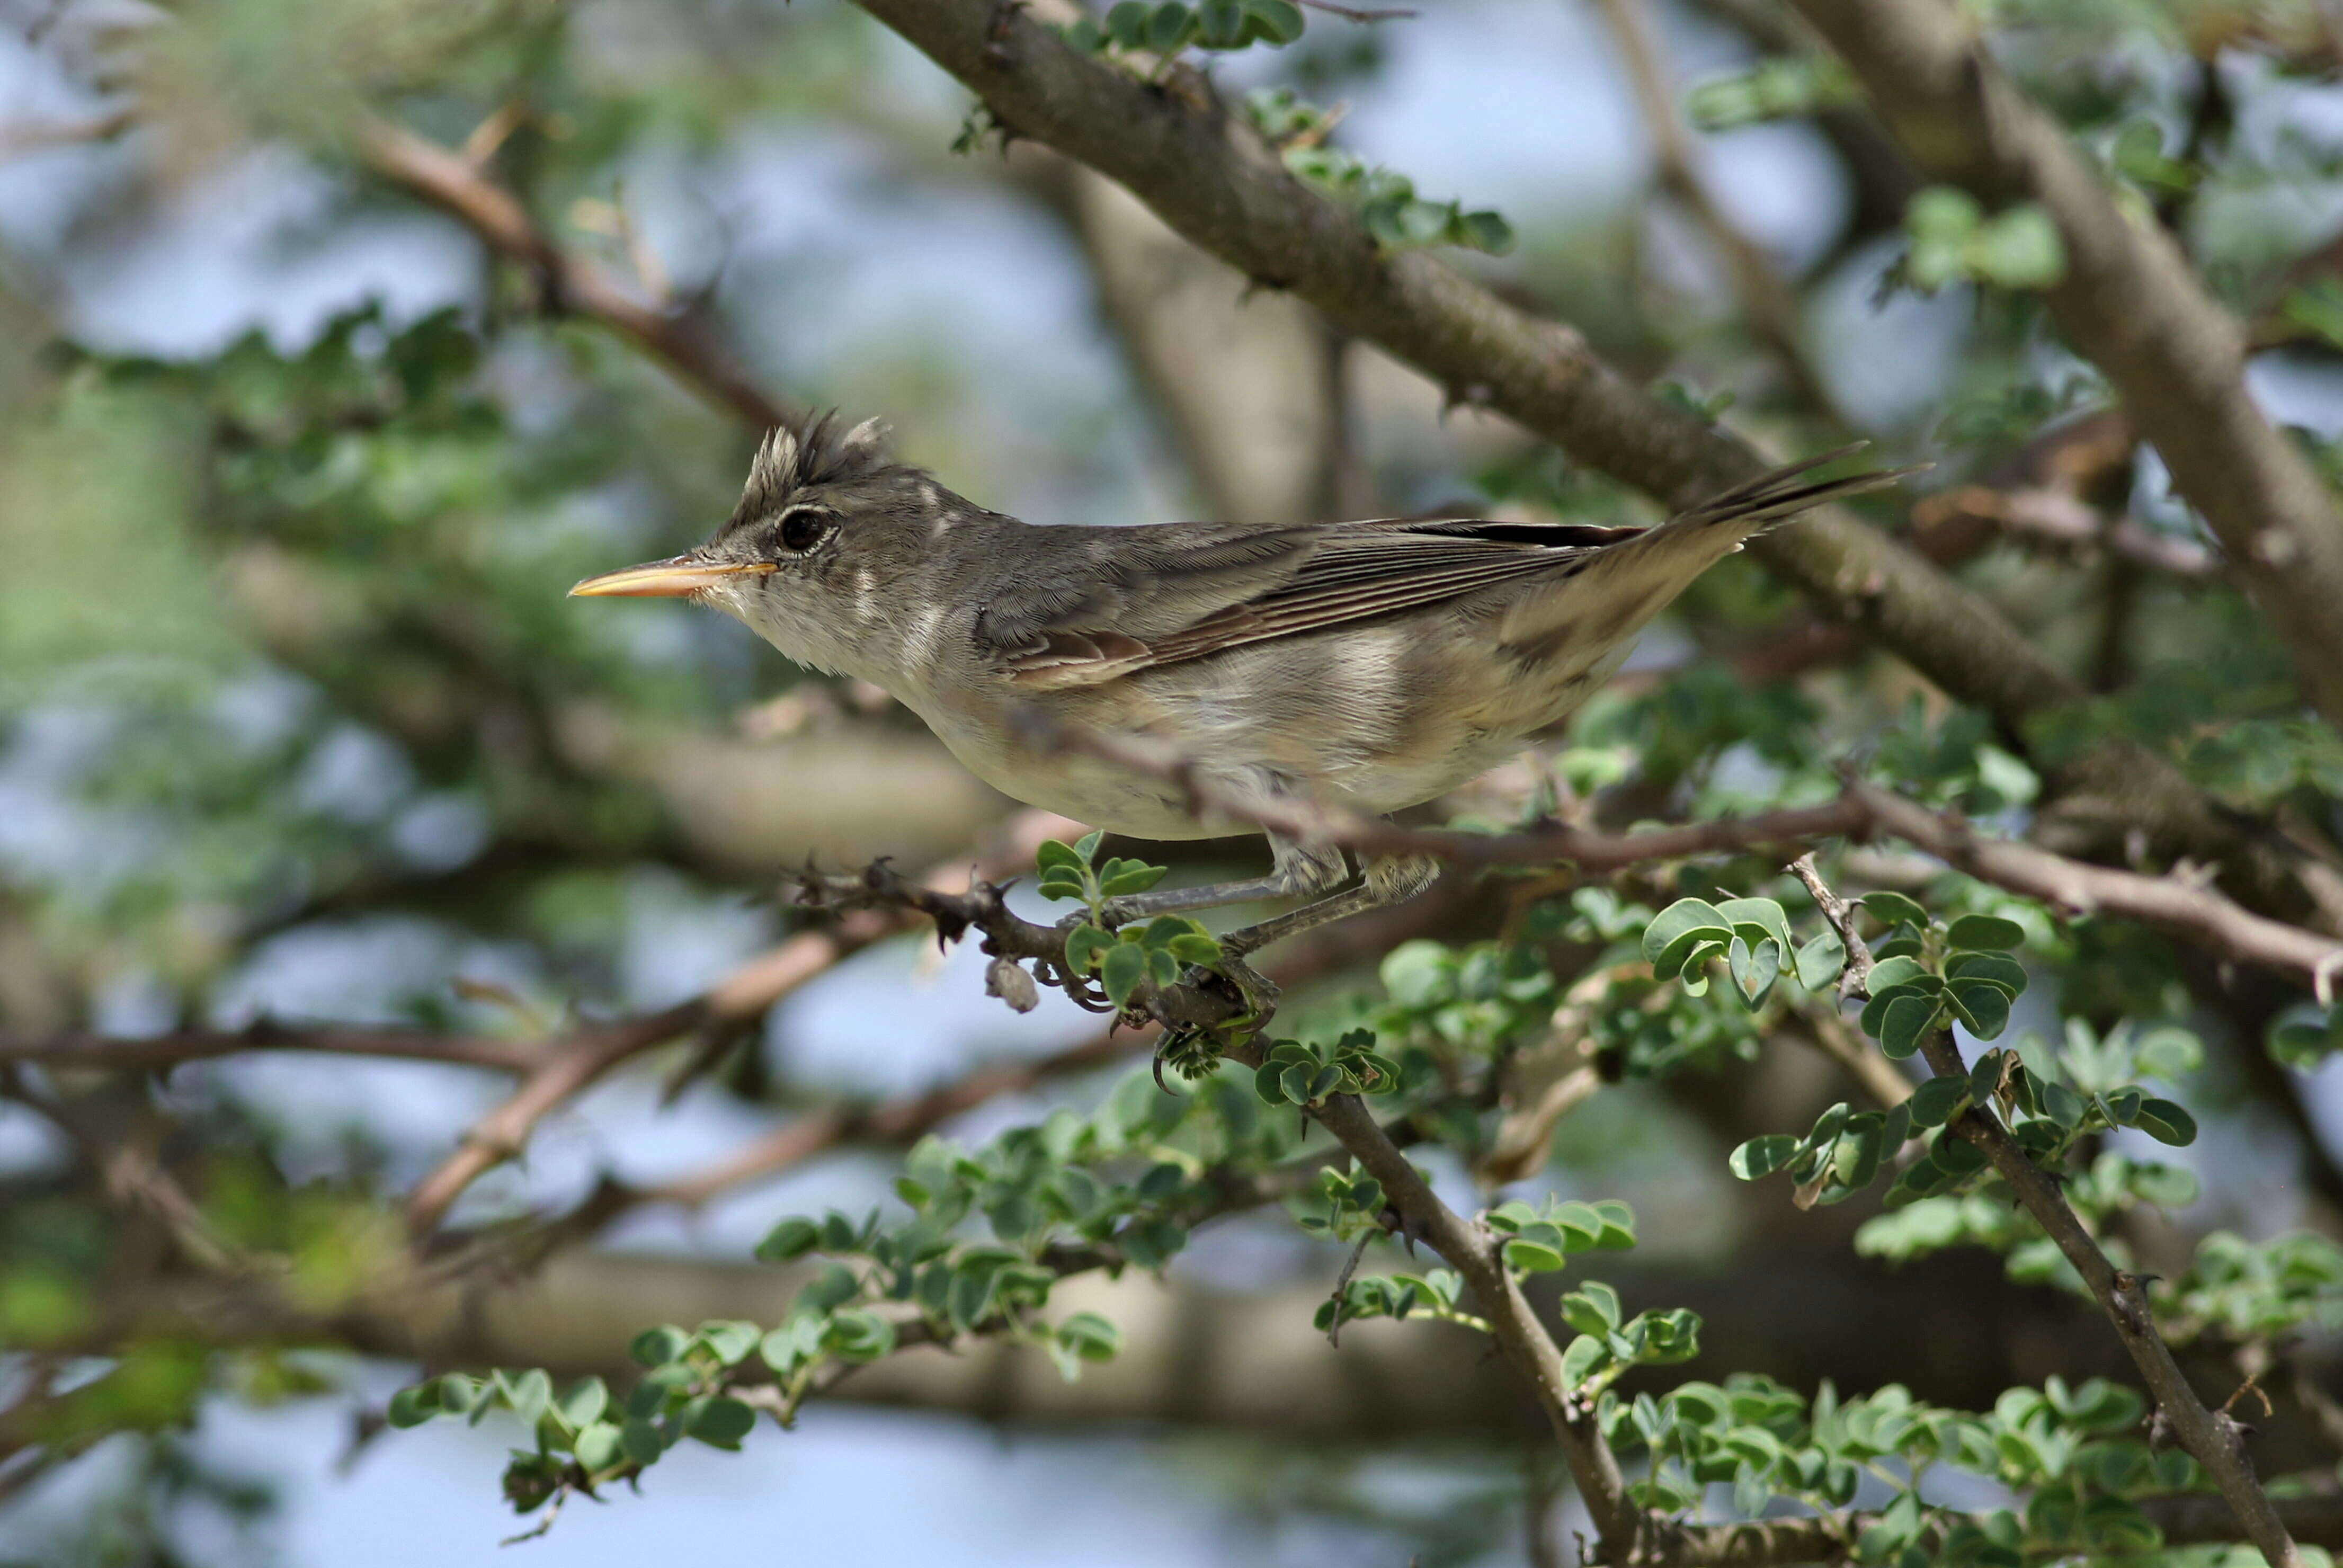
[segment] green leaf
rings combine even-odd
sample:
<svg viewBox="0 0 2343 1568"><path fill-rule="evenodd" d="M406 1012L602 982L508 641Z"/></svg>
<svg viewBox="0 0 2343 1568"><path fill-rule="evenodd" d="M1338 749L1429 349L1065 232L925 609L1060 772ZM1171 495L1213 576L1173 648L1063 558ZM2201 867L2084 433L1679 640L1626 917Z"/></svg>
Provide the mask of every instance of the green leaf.
<svg viewBox="0 0 2343 1568"><path fill-rule="evenodd" d="M500 1372L498 1378L506 1384L508 1405L525 1425L534 1427L552 1404L552 1387L549 1375L541 1369L529 1369L508 1380Z"/></svg>
<svg viewBox="0 0 2343 1568"><path fill-rule="evenodd" d="M1101 980L1107 994L1118 1008L1128 1007L1147 974L1147 956L1145 951L1138 943L1119 941L1106 950L1102 967Z"/></svg>
<svg viewBox="0 0 2343 1568"><path fill-rule="evenodd" d="M667 1325L646 1330L635 1336L629 1343L628 1352L631 1358L644 1367L656 1367L673 1362L683 1353L690 1337L679 1327Z"/></svg>
<svg viewBox="0 0 2343 1568"><path fill-rule="evenodd" d="M1054 901L1088 899L1088 887L1082 880L1061 872L1053 872L1043 876L1036 882L1037 892L1045 899Z"/></svg>
<svg viewBox="0 0 2343 1568"><path fill-rule="evenodd" d="M618 1463L623 1458L620 1428L612 1422L598 1421L582 1429L572 1444L571 1452L581 1467L590 1475Z"/></svg>
<svg viewBox="0 0 2343 1568"><path fill-rule="evenodd" d="M1073 926L1065 938L1065 952L1067 964L1077 973L1087 974L1093 972L1106 951L1114 945L1114 938L1100 927L1087 920Z"/></svg>
<svg viewBox="0 0 2343 1568"><path fill-rule="evenodd" d="M1728 966L1735 983L1745 1004L1754 1010L1769 992L1779 976L1783 949L1772 940L1762 940L1754 950L1737 934L1728 948Z"/></svg>
<svg viewBox="0 0 2343 1568"><path fill-rule="evenodd" d="M1916 1053L1927 1033L1936 1026L1940 1010L1935 1002L1907 992L1896 994L1889 1001L1880 1023L1879 1037L1883 1052L1891 1059L1905 1060Z"/></svg>
<svg viewBox="0 0 2343 1568"><path fill-rule="evenodd" d="M1196 24L1196 18L1187 6L1175 0L1168 0L1156 7L1150 19L1147 33L1147 47L1160 55L1168 55L1177 50L1187 41Z"/></svg>
<svg viewBox="0 0 2343 1568"><path fill-rule="evenodd" d="M850 1309L838 1312L830 1318L822 1336L822 1346L848 1362L863 1363L880 1359L893 1351L897 1342L896 1329L890 1321L866 1310Z"/></svg>
<svg viewBox="0 0 2343 1568"><path fill-rule="evenodd" d="M1866 1188L1875 1176L1882 1155L1882 1131L1884 1118L1877 1112L1865 1112L1851 1120L1836 1142L1832 1168L1835 1181L1851 1191Z"/></svg>
<svg viewBox="0 0 2343 1568"><path fill-rule="evenodd" d="M2037 204L2026 203L2008 208L1976 235L1969 251L1976 272L1986 280L2009 290L2041 289L2056 285L2065 274L2066 257L2062 236L2050 215Z"/></svg>
<svg viewBox="0 0 2343 1568"><path fill-rule="evenodd" d="M1977 914L1958 916L1949 926L1947 940L1950 947L1956 950L2005 951L2023 946L2026 933L2022 926L2005 918Z"/></svg>
<svg viewBox="0 0 2343 1568"><path fill-rule="evenodd" d="M1515 243L1514 233L1507 220L1497 211L1483 209L1462 214L1457 222L1457 243L1468 248L1495 256L1504 256L1512 250Z"/></svg>
<svg viewBox="0 0 2343 1568"><path fill-rule="evenodd" d="M1097 851L1105 836L1103 830L1094 830L1077 840L1072 849L1083 866L1087 867L1094 861Z"/></svg>
<svg viewBox="0 0 2343 1568"><path fill-rule="evenodd" d="M1123 897L1145 891L1156 885L1168 872L1169 867L1155 866L1133 859L1111 859L1100 873L1100 890L1105 897Z"/></svg>
<svg viewBox="0 0 2343 1568"><path fill-rule="evenodd" d="M597 1376L587 1376L574 1382L558 1403L561 1417L573 1430L581 1432L598 1421L608 1404L608 1391L602 1379Z"/></svg>
<svg viewBox="0 0 2343 1568"><path fill-rule="evenodd" d="M784 1262L804 1256L814 1249L820 1239L819 1229L813 1221L800 1217L790 1217L778 1223L756 1247L754 1255L763 1262Z"/></svg>
<svg viewBox="0 0 2343 1568"><path fill-rule="evenodd" d="M1954 955L1946 963L1946 970L1948 983L1955 979L1985 981L2000 987L2013 999L2026 990L2027 977L2022 965L2000 953L1973 952Z"/></svg>
<svg viewBox="0 0 2343 1568"><path fill-rule="evenodd" d="M1786 1167L1798 1152L1800 1141L1795 1135L1775 1132L1751 1139L1734 1150L1729 1159L1729 1167L1733 1174L1744 1181L1759 1180Z"/></svg>
<svg viewBox="0 0 2343 1568"><path fill-rule="evenodd" d="M690 1417L686 1429L689 1436L710 1446L736 1452L742 1439L755 1429L756 1411L739 1399L719 1395L699 1405Z"/></svg>
<svg viewBox="0 0 2343 1568"><path fill-rule="evenodd" d="M2007 1026L2010 1015L2010 995L1996 983L1966 977L1946 981L1946 997L1955 1013L1977 1039L1988 1040L1998 1037Z"/></svg>
<svg viewBox="0 0 2343 1568"><path fill-rule="evenodd" d="M1607 1284L1591 1281L1562 1298L1558 1307L1564 1321L1580 1333L1600 1337L1616 1329L1622 1319L1621 1307L1615 1292Z"/></svg>
<svg viewBox="0 0 2343 1568"><path fill-rule="evenodd" d="M1266 1062L1254 1071L1253 1085L1257 1095L1263 1101L1273 1106L1290 1103L1282 1086L1282 1078L1286 1070L1286 1065L1273 1060Z"/></svg>
<svg viewBox="0 0 2343 1568"><path fill-rule="evenodd" d="M2082 1097L2066 1084L2054 1081L2040 1081L2036 1088L2036 1101L2041 1113L2064 1130L2071 1131L2079 1126L2088 1108Z"/></svg>
<svg viewBox="0 0 2343 1568"><path fill-rule="evenodd" d="M1890 929L1901 923L1908 923L1925 930L1928 923L1927 912L1916 901L1903 894L1890 890L1880 890L1865 894L1858 901L1863 909L1884 926Z"/></svg>
<svg viewBox="0 0 2343 1568"><path fill-rule="evenodd" d="M1929 972L1918 960L1909 957L1898 957L1882 960L1875 965L1867 982L1875 999L1890 990L1907 985L1926 976Z"/></svg>
<svg viewBox="0 0 2343 1568"><path fill-rule="evenodd" d="M1577 1201L1568 1201L1555 1206L1550 1217L1552 1222L1561 1230L1565 1241L1565 1251L1574 1253L1594 1250L1599 1245L1605 1228L1603 1218L1591 1204Z"/></svg>
<svg viewBox="0 0 2343 1568"><path fill-rule="evenodd" d="M1946 1132L1939 1135L1931 1150L1930 1161L1938 1171L1954 1177L1963 1177L1983 1169L1988 1159L1982 1150L1964 1139Z"/></svg>
<svg viewBox="0 0 2343 1568"><path fill-rule="evenodd" d="M1800 1153L1812 1153L1828 1149L1833 1145L1851 1117L1851 1108L1846 1102L1835 1102L1821 1113L1800 1144Z"/></svg>
<svg viewBox="0 0 2343 1568"><path fill-rule="evenodd" d="M2197 1128L2193 1117L2185 1108L2168 1099L2148 1098L2140 1103L2132 1123L2161 1142L2177 1147L2191 1144L2197 1137Z"/></svg>
<svg viewBox="0 0 2343 1568"><path fill-rule="evenodd" d="M1796 950L1795 971L1801 985L1810 991L1819 992L1838 980L1845 968L1846 955L1843 940L1835 930L1825 929L1821 934Z"/></svg>
<svg viewBox="0 0 2343 1568"><path fill-rule="evenodd" d="M1082 1312L1074 1314L1059 1326L1055 1332L1056 1341L1084 1362L1103 1362L1112 1359L1119 1348L1120 1337L1118 1325L1094 1312Z"/></svg>
<svg viewBox="0 0 2343 1568"><path fill-rule="evenodd" d="M1064 844L1054 839L1043 839L1040 849L1033 851L1033 868L1045 876L1053 871L1065 871L1079 882L1090 863L1070 844Z"/></svg>
<svg viewBox="0 0 2343 1568"><path fill-rule="evenodd" d="M1219 962L1223 954L1217 940L1208 935L1184 933L1172 938L1167 949L1175 958L1187 964L1209 967Z"/></svg>
<svg viewBox="0 0 2343 1568"><path fill-rule="evenodd" d="M1121 0L1109 10L1105 24L1106 35L1118 45L1129 51L1145 47L1147 27L1151 10L1144 0Z"/></svg>
<svg viewBox="0 0 2343 1568"><path fill-rule="evenodd" d="M392 1428L406 1429L420 1425L440 1413L437 1382L433 1382L401 1389L391 1397L385 1411L387 1422Z"/></svg>
<svg viewBox="0 0 2343 1568"><path fill-rule="evenodd" d="M1753 949L1763 940L1771 939L1784 954L1794 950L1795 944L1785 910L1777 901L1768 899L1738 898L1723 901L1715 909Z"/></svg>
<svg viewBox="0 0 2343 1568"><path fill-rule="evenodd" d="M1733 939L1731 922L1715 907L1698 899L1684 899L1673 904L1655 917L1646 929L1642 940L1643 955L1652 963L1655 978L1665 980L1677 974L1694 948L1711 941L1723 946Z"/></svg>
<svg viewBox="0 0 2343 1568"><path fill-rule="evenodd" d="M1295 42L1304 34L1305 21L1302 10L1291 0L1246 0L1246 8L1254 22L1256 30L1272 45L1282 46Z"/></svg>
<svg viewBox="0 0 2343 1568"><path fill-rule="evenodd" d="M859 1296L862 1288L852 1272L843 1265L832 1263L801 1288L793 1304L794 1311L825 1314Z"/></svg>
<svg viewBox="0 0 2343 1568"><path fill-rule="evenodd" d="M1531 1273L1556 1271L1566 1268L1566 1256L1561 1249L1538 1241L1514 1237L1503 1244L1503 1261L1511 1267Z"/></svg>
<svg viewBox="0 0 2343 1568"><path fill-rule="evenodd" d="M631 1416L620 1427L619 1448L626 1458L639 1464L648 1465L656 1462L664 1448L658 1428L650 1421L640 1416Z"/></svg>

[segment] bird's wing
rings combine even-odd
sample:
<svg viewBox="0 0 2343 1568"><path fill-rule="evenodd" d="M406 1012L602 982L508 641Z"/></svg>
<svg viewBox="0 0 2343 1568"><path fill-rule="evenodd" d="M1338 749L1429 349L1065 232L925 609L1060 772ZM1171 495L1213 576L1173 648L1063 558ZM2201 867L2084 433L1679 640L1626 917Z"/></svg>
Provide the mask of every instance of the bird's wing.
<svg viewBox="0 0 2343 1568"><path fill-rule="evenodd" d="M1247 532L1186 525L1131 531L1121 549L1100 548L1082 588L1041 582L987 608L978 629L995 665L1021 685L1042 689L1101 683L1149 668L1201 658L1245 644L1296 636L1409 610L1531 576L1566 573L1597 549L1644 531L1637 528L1462 520L1384 520Z"/></svg>
<svg viewBox="0 0 2343 1568"><path fill-rule="evenodd" d="M1540 576L1558 581L1598 560L1677 568L1658 573L1658 589L1639 595L1617 631L1647 616L1740 538L1828 500L1885 487L1913 469L1877 470L1818 481L1811 473L1855 449L1846 447L1762 473L1650 528L1566 523L1389 520L1273 528L1183 524L1121 531L1092 530L981 609L977 637L993 665L1020 684L1040 688L1098 684L1150 668L1205 658L1236 647L1366 621Z"/></svg>

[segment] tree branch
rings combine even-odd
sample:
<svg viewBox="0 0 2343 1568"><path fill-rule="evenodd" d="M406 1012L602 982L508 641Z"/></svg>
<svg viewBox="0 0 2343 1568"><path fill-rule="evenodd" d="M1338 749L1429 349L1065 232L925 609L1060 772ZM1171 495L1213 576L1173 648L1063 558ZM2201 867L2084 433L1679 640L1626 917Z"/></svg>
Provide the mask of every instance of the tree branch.
<svg viewBox="0 0 2343 1568"><path fill-rule="evenodd" d="M1296 799L1254 799L1218 788L1176 751L1147 739L1058 728L1038 739L1145 769L1183 789L1191 810L1316 842L1388 855L1426 854L1463 869L1566 863L1597 875L1639 863L1808 844L1829 838L1898 837L1969 876L2046 902L2067 917L2096 913L2138 920L2171 931L2227 960L2252 963L2289 976L2326 1002L2343 970L2343 942L2243 909L2209 885L2209 877L2185 866L2159 877L2096 866L2018 841L1983 836L1958 815L1936 812L1870 784L1850 779L1835 802L1624 834L1608 834L1558 822L1507 836L1413 829Z"/></svg>
<svg viewBox="0 0 2343 1568"><path fill-rule="evenodd" d="M236 1030L187 1030L150 1037L109 1037L81 1030L47 1034L0 1030L0 1062L36 1063L51 1069L165 1071L182 1063L258 1050L282 1050L453 1063L520 1073L540 1064L548 1053L546 1046L527 1040L484 1036L453 1036L420 1030L297 1024L265 1019Z"/></svg>
<svg viewBox="0 0 2343 1568"><path fill-rule="evenodd" d="M1947 1125L1952 1132L1980 1151L2086 1284L2109 1320L2156 1400L2155 1422L2167 1424L2174 1437L2202 1465L2270 1568L2296 1568L2301 1560L2287 1527L2257 1480L2244 1451L2242 1429L2224 1412L2217 1415L2198 1399L2156 1328L2145 1277L2116 1269L2062 1194L2056 1181L2033 1162L1990 1108L1989 1097L1966 1108ZM1930 1030L1922 1040L1922 1052L1936 1077L1968 1077L1949 1027ZM1844 900L1819 898L1826 919L1838 930L1849 954L1866 953ZM1869 996L1868 980L1847 986L1846 995Z"/></svg>
<svg viewBox="0 0 2343 1568"><path fill-rule="evenodd" d="M689 1032L720 1039L755 1022L777 1001L863 948L909 927L910 905L890 910L870 910L828 930L801 932L736 971L700 996L659 1013L578 1030L568 1046L546 1056L508 1098L468 1129L456 1150L419 1182L407 1203L407 1221L411 1235L427 1236L466 1188L488 1171L518 1154L541 1119L629 1058ZM1029 810L1015 820L974 868L963 862L938 867L924 883L904 885L938 898L940 889L970 885L986 866L1003 876L1030 863L1041 839L1074 826L1049 813Z"/></svg>
<svg viewBox="0 0 2343 1568"><path fill-rule="evenodd" d="M664 364L685 383L760 429L798 422L802 411L773 398L754 384L745 370L684 315L639 301L598 266L564 252L538 225L514 196L485 176L473 161L390 122L370 117L361 119L355 145L370 171L460 221L498 254L536 271L554 306L597 320Z"/></svg>
<svg viewBox="0 0 2343 1568"><path fill-rule="evenodd" d="M1423 250L1382 251L1357 217L1297 180L1252 131L1224 112L1203 79L1176 64L1154 82L1076 50L1024 7L991 0L860 0L866 9L976 92L1011 134L1044 143L1123 184L1182 235L1265 286L1292 289L1341 328L1423 370L1458 399L1496 409L1595 468L1678 506L1757 473L1765 460L1739 438L1648 394L1593 352L1583 335L1564 324L1531 317ZM1857 625L1955 698L1982 708L2016 736L2032 717L2080 700L2087 693L1989 605L1907 548L1835 508L1824 508L1751 543L1756 558L1833 618ZM2164 760L2136 747L2107 745L2063 770L2061 784L2103 797L2170 850L2224 864L2256 905L2290 915L2318 904L2304 883L2299 853L2221 813Z"/></svg>
<svg viewBox="0 0 2343 1568"><path fill-rule="evenodd" d="M1906 151L1932 176L1965 186L1990 204L2038 203L2056 224L2066 254L2064 276L2045 293L2065 336L2108 376L2137 427L2222 542L2232 567L2288 648L2310 700L2332 722L2343 723L2343 518L2308 458L2264 417L2244 386L2245 332L2201 286L2175 241L2157 225L2133 223L2053 116L2031 102L1996 64L1973 18L1939 0L1796 0L1797 7L1850 65Z"/></svg>
<svg viewBox="0 0 2343 1568"><path fill-rule="evenodd" d="M1603 1435L1591 1401L1582 1399L1564 1373L1561 1352L1503 1261L1499 1238L1479 1221L1468 1221L1443 1202L1373 1118L1359 1096L1332 1095L1312 1112L1380 1184L1402 1216L1407 1233L1420 1238L1463 1276L1499 1348L1524 1380L1553 1429L1600 1537L1600 1555L1613 1563L1632 1562L1650 1523L1649 1516L1630 1500L1617 1460Z"/></svg>
<svg viewBox="0 0 2343 1568"><path fill-rule="evenodd" d="M1932 497L1914 507L1915 522L1923 527L1955 527L1968 521L1982 523L2021 545L2041 547L2087 560L2098 553L2179 579L2200 582L2218 578L2225 569L2221 558L2200 543L2153 531L2128 517L2110 518L2077 495L2061 490L2030 487L2002 489L1969 484Z"/></svg>
<svg viewBox="0 0 2343 1568"><path fill-rule="evenodd" d="M1637 106L1651 138L1658 186L1683 205L1722 260L1745 317L1781 365L1799 399L1819 411L1833 412L1835 404L1802 341L1800 302L1761 248L1738 228L1714 199L1695 166L1694 145L1678 114L1675 92L1653 29L1655 22L1643 0L1599 0L1599 6L1618 47Z"/></svg>

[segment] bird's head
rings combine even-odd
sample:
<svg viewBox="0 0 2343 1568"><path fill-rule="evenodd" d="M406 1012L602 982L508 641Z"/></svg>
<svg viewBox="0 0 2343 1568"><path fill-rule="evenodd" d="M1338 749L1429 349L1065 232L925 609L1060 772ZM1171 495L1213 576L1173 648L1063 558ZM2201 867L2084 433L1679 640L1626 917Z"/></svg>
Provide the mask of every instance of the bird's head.
<svg viewBox="0 0 2343 1568"><path fill-rule="evenodd" d="M900 635L917 621L920 568L954 524L990 516L940 487L925 470L894 461L886 449L884 425L870 419L840 434L830 416L773 430L758 449L739 503L709 542L681 555L589 578L569 590L573 596L688 598L733 615L795 660L888 684Z"/></svg>

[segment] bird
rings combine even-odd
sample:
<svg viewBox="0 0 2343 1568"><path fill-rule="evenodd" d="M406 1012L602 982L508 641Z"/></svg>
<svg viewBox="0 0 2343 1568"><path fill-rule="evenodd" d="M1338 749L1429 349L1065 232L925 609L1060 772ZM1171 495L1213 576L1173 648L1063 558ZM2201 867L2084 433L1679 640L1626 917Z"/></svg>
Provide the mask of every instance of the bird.
<svg viewBox="0 0 2343 1568"><path fill-rule="evenodd" d="M708 543L678 556L588 578L568 590L576 597L682 597L734 617L799 665L875 684L920 717L961 763L1003 794L1121 836L1166 841L1225 835L1228 826L1199 809L1199 783L1222 803L1308 804L1379 817L1435 799L1514 756L1568 719L1621 665L1645 624L1749 536L1823 503L1895 484L1907 467L1813 478L1852 447L1772 469L1650 526L1450 518L1278 523L1188 522L1123 526L1034 525L975 504L891 454L884 424L820 416L773 429L759 445L739 504ZM1272 830L1267 876L1127 894L1108 905L1114 923L1270 899L1315 899L1272 928L1276 936L1416 895L1439 874L1427 856L1368 855L1355 871L1341 848ZM1121 753L1060 743L1067 733L1146 738L1173 749L1181 778Z"/></svg>

